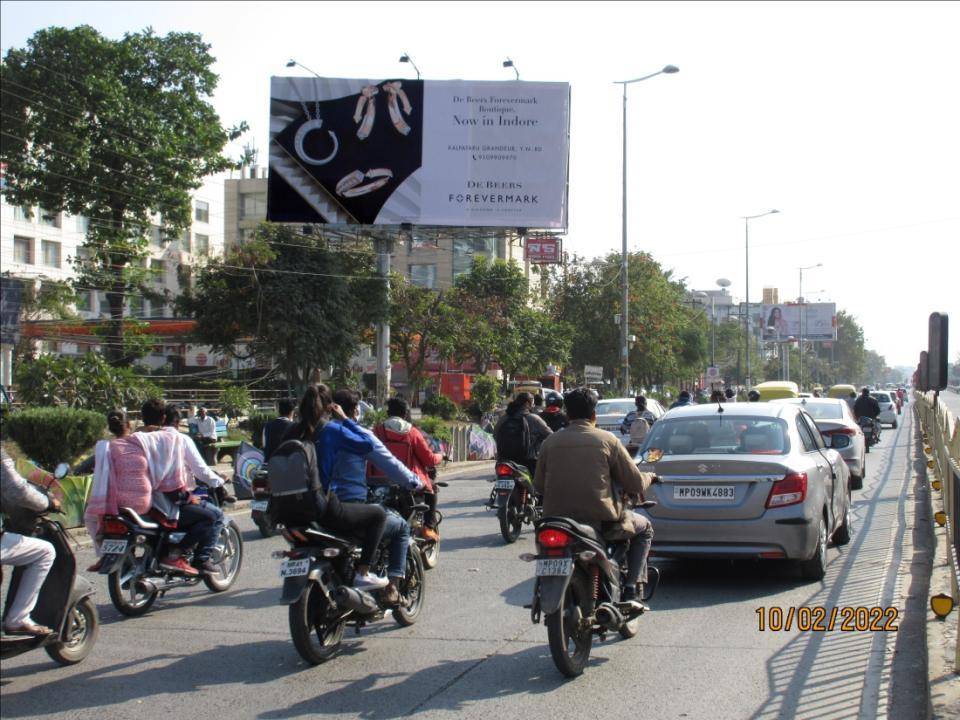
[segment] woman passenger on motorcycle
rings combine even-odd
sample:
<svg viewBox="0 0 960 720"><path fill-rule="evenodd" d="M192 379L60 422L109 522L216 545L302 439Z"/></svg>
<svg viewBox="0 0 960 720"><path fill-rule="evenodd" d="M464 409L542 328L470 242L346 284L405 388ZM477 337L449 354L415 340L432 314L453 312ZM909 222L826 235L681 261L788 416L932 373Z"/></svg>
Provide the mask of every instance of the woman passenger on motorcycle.
<svg viewBox="0 0 960 720"><path fill-rule="evenodd" d="M361 589L375 589L385 587L389 580L369 572L382 537L387 514L381 505L342 503L334 493L317 490L315 494L316 518L320 525L332 531L343 533L354 531L362 533L361 555L356 568L354 586ZM307 388L299 407L300 421L288 430L280 444L291 439L315 443L326 423L325 416L328 410L339 420L346 417L337 405L333 404L329 389L324 385L312 385ZM321 487L318 463L312 468L316 475L313 479L313 487Z"/></svg>
<svg viewBox="0 0 960 720"><path fill-rule="evenodd" d="M149 466L142 436L131 435L128 420L124 411L115 408L107 413L108 428L115 437L110 440L102 440L97 443L94 453L94 479L84 516L84 523L94 543L96 554L100 556L100 544L103 516L118 514L121 507L128 507L139 514L148 513L152 506L152 495L157 486L150 474ZM100 560L87 570L93 572L99 570Z"/></svg>

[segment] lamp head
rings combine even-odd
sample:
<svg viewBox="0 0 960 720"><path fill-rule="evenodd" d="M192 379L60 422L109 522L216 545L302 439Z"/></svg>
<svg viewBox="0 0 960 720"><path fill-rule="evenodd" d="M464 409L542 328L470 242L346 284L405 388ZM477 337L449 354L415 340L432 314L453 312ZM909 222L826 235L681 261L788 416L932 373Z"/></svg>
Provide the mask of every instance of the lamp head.
<svg viewBox="0 0 960 720"><path fill-rule="evenodd" d="M503 61L502 66L505 68L510 68L514 67L514 64L512 60L508 58L507 60Z"/></svg>
<svg viewBox="0 0 960 720"><path fill-rule="evenodd" d="M291 59L286 63L286 67L293 67L296 65L296 61L292 59Z"/></svg>
<svg viewBox="0 0 960 720"><path fill-rule="evenodd" d="M408 54L407 53L403 53L399 59L399 62L404 63L408 63L410 62L410 58Z"/></svg>
<svg viewBox="0 0 960 720"><path fill-rule="evenodd" d="M672 65L667 65L662 69L662 73L671 74L679 72L679 67Z"/></svg>

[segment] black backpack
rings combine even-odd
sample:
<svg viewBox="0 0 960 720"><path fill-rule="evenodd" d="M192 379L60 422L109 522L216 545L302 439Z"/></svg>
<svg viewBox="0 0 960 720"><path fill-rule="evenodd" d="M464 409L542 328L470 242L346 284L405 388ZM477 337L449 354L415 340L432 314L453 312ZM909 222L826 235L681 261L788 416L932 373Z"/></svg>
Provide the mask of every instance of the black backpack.
<svg viewBox="0 0 960 720"><path fill-rule="evenodd" d="M292 439L285 441L275 450L267 464L268 478L271 497L269 507L270 516L274 521L289 527L308 524L319 520L325 507L325 496L320 485L315 445L310 441Z"/></svg>
<svg viewBox="0 0 960 720"><path fill-rule="evenodd" d="M524 462L534 458L532 439L526 416L520 413L509 416L502 424L496 440L498 454L500 459L518 462Z"/></svg>

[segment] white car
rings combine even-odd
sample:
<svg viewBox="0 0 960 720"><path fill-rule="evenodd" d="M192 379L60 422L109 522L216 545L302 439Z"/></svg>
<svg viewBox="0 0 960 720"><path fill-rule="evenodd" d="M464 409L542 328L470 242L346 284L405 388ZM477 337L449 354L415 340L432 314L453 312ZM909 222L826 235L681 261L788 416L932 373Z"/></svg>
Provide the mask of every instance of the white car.
<svg viewBox="0 0 960 720"><path fill-rule="evenodd" d="M894 429L898 427L896 404L890 393L886 391L874 391L870 393L878 402L881 410L879 420L881 424L890 424Z"/></svg>
<svg viewBox="0 0 960 720"><path fill-rule="evenodd" d="M621 433L621 426L627 414L636 409L635 398L620 398L604 399L599 401L596 408L597 422L597 427L609 431L619 438L626 444L629 438L629 433L625 434ZM666 411L657 400L647 397L647 408L658 420Z"/></svg>
<svg viewBox="0 0 960 720"><path fill-rule="evenodd" d="M814 420L826 446L836 450L845 461L850 471L850 490L858 490L862 488L866 472L866 448L865 437L846 401L841 399L819 398L791 398L770 401L774 403L784 403L801 405Z"/></svg>

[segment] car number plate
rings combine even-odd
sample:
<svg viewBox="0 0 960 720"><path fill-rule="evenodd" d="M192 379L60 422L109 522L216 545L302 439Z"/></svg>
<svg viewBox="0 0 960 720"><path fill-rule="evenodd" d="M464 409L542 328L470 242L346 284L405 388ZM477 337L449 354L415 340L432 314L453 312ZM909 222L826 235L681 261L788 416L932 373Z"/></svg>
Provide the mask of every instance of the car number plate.
<svg viewBox="0 0 960 720"><path fill-rule="evenodd" d="M536 576L566 576L571 574L573 569L573 562L572 558L549 558L545 559L538 559L536 562Z"/></svg>
<svg viewBox="0 0 960 720"><path fill-rule="evenodd" d="M496 480L495 489L500 490L512 490L515 484L514 480L511 478L501 478Z"/></svg>
<svg viewBox="0 0 960 720"><path fill-rule="evenodd" d="M731 502L735 500L735 486L699 485L679 485L674 487L674 499L682 501L695 500L705 500L712 501Z"/></svg>
<svg viewBox="0 0 960 720"><path fill-rule="evenodd" d="M104 555L117 555L122 554L126 550L128 542L125 540L107 539L102 542L101 548Z"/></svg>
<svg viewBox="0 0 960 720"><path fill-rule="evenodd" d="M309 572L310 562L309 557L304 559L286 560L282 563L280 571L280 578L295 577L305 575Z"/></svg>
<svg viewBox="0 0 960 720"><path fill-rule="evenodd" d="M255 500L250 502L250 507L252 511L260 511L264 512L267 511L269 500Z"/></svg>

